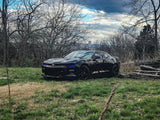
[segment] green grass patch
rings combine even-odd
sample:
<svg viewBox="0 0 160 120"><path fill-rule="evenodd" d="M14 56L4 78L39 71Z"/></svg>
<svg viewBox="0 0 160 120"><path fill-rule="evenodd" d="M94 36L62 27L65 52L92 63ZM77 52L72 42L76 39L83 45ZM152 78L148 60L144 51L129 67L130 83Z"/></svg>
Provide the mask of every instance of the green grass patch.
<svg viewBox="0 0 160 120"><path fill-rule="evenodd" d="M8 79L0 79L0 86L7 85L8 83ZM9 83L11 84L16 82L15 81L14 79L9 79Z"/></svg>
<svg viewBox="0 0 160 120"><path fill-rule="evenodd" d="M39 89L34 91L34 88L28 88L33 90L32 96L22 98L21 90L15 95L17 96L12 96L12 109L9 109L8 102L8 98L3 99L4 95L0 95L0 101L1 99L0 108L0 120L31 120L29 119L38 120L97 120L107 101L111 91L114 86L119 85L110 103L110 105L104 116L104 120L160 120L160 80L139 80L129 79L107 78L95 79L83 80L67 81L59 80L61 81L55 80L47 81L42 78L41 73L41 68L9 68L9 72L11 83L25 84L28 82L32 83L36 82L40 84L34 84L34 86L39 85L45 85L46 89L40 87ZM4 87L7 83L7 79L0 79L0 87ZM0 74L2 77L6 77L5 70L0 67ZM13 92L12 89L16 90L16 88L12 88L11 93ZM47 85L49 86L47 89Z"/></svg>
<svg viewBox="0 0 160 120"><path fill-rule="evenodd" d="M73 86L69 86L67 91L63 93L62 92L62 97L67 98L67 99L70 98L72 99L77 96L82 96L83 98L91 96L95 96L104 97L109 95L113 86L113 85L110 84L112 83L108 83L104 81L102 83L104 84L99 84L98 81L89 81L85 82L83 81L79 81L82 83L78 84L74 84Z"/></svg>
<svg viewBox="0 0 160 120"><path fill-rule="evenodd" d="M41 69L37 68L9 68L9 76L11 83L12 83L16 81L17 82L27 82L34 81L32 82L36 81L36 82L40 81L38 82L42 81L41 73ZM6 77L6 72L4 68L0 68L0 77ZM0 81L0 86L1 84L1 79Z"/></svg>

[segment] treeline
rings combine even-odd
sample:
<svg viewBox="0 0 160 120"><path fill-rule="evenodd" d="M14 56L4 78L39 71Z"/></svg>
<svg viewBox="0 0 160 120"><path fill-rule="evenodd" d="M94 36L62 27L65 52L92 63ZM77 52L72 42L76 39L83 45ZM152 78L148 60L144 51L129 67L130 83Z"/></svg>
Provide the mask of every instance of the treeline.
<svg viewBox="0 0 160 120"><path fill-rule="evenodd" d="M119 34L112 36L109 38L107 38L101 41L97 41L97 44L99 44L99 46L95 48L98 50L106 51L112 55L114 56L118 56L121 62L129 61L130 60L134 60L135 44L135 39L134 39L128 35L124 34L119 32Z"/></svg>
<svg viewBox="0 0 160 120"><path fill-rule="evenodd" d="M113 36L108 39L109 38L102 40L104 41L97 41L98 44L100 44L100 46L96 47L96 49L106 51L111 54L119 57L122 62L128 61L131 60L140 60L151 59L157 57L158 57L158 51L156 51L156 48L154 35L154 31L149 24L145 25L144 25L140 32L135 35L135 37L133 37L129 35L124 33L124 29L119 31L119 33Z"/></svg>
<svg viewBox="0 0 160 120"><path fill-rule="evenodd" d="M87 31L83 25L82 20L84 16L81 14L81 10L79 6L75 4L69 4L69 2L65 0L33 0L3 0L3 4L0 8L1 17L0 32L0 65L19 66L23 67L28 66L34 66L32 67L40 66L42 61L48 58L55 57L61 57L74 50L84 49L80 47L80 43L85 40L85 38ZM126 24L121 27L118 33L106 39L97 41L98 46L93 49L101 50L105 51L111 54L119 57L122 62L128 61L128 60L153 58L159 54L159 41L158 28L160 16L160 2L155 6L156 2L152 0L140 1L138 0L134 1L132 0L125 5L129 6L131 11L132 12L129 13L140 18L136 21L132 22L134 24ZM146 10L148 4L151 8Z"/></svg>
<svg viewBox="0 0 160 120"><path fill-rule="evenodd" d="M130 21L123 23L118 34L108 39L105 39L102 43L101 41L101 45L98 49L106 50L120 57L122 61L126 61L127 59L132 60L138 59L143 60L155 58L159 57L159 32L160 14L160 1L152 0L129 0L131 1L126 1L124 4L127 9L128 7L128 10Z"/></svg>
<svg viewBox="0 0 160 120"><path fill-rule="evenodd" d="M43 1L39 0L35 1L29 0L14 1L8 0L10 1L5 2L7 7L3 7L8 11L1 10L1 15L2 21L0 29L0 64L5 64L6 60L6 44L4 30L4 25L3 23L7 21L6 27L7 31L7 39L9 40L8 45L8 61L10 66L40 66L43 60L52 57L59 57L64 55L72 50L72 46L78 42L83 41L85 38L86 31L84 27L81 26L81 21L83 17L80 10L77 5L73 5L64 0L48 1Z"/></svg>

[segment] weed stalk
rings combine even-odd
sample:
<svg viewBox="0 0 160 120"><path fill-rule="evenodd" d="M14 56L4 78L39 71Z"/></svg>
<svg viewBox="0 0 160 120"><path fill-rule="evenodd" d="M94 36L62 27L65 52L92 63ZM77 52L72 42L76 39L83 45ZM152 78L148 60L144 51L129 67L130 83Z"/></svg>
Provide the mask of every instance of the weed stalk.
<svg viewBox="0 0 160 120"><path fill-rule="evenodd" d="M117 87L116 86L114 87L113 88L111 92L107 102L103 111L102 111L100 116L98 120L102 120L103 117L109 106L109 104L112 98L115 93L115 91Z"/></svg>

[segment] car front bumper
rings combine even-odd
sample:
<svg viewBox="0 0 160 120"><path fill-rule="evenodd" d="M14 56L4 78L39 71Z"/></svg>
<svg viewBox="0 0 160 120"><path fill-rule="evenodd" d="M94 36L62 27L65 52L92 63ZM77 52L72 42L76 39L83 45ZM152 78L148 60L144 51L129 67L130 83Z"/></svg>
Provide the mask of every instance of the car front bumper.
<svg viewBox="0 0 160 120"><path fill-rule="evenodd" d="M75 67L60 66L43 66L42 64L42 76L45 77L52 77L57 78L67 76L71 77L69 76L77 76L79 69L79 68L75 66Z"/></svg>

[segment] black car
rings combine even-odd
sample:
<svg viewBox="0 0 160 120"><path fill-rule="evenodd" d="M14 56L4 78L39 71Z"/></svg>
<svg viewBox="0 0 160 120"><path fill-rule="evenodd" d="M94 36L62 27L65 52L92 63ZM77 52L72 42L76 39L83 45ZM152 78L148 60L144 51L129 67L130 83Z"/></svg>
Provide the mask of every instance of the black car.
<svg viewBox="0 0 160 120"><path fill-rule="evenodd" d="M105 52L101 51L83 50L79 50L81 51L76 51L72 52L63 58L52 58L44 61L42 65L42 74L44 78L57 77L71 76L75 76L81 79L86 79L90 77L93 74L97 72L109 72L110 74L110 75L114 76L118 75L119 71L120 63L118 58L116 57L114 57Z"/></svg>

